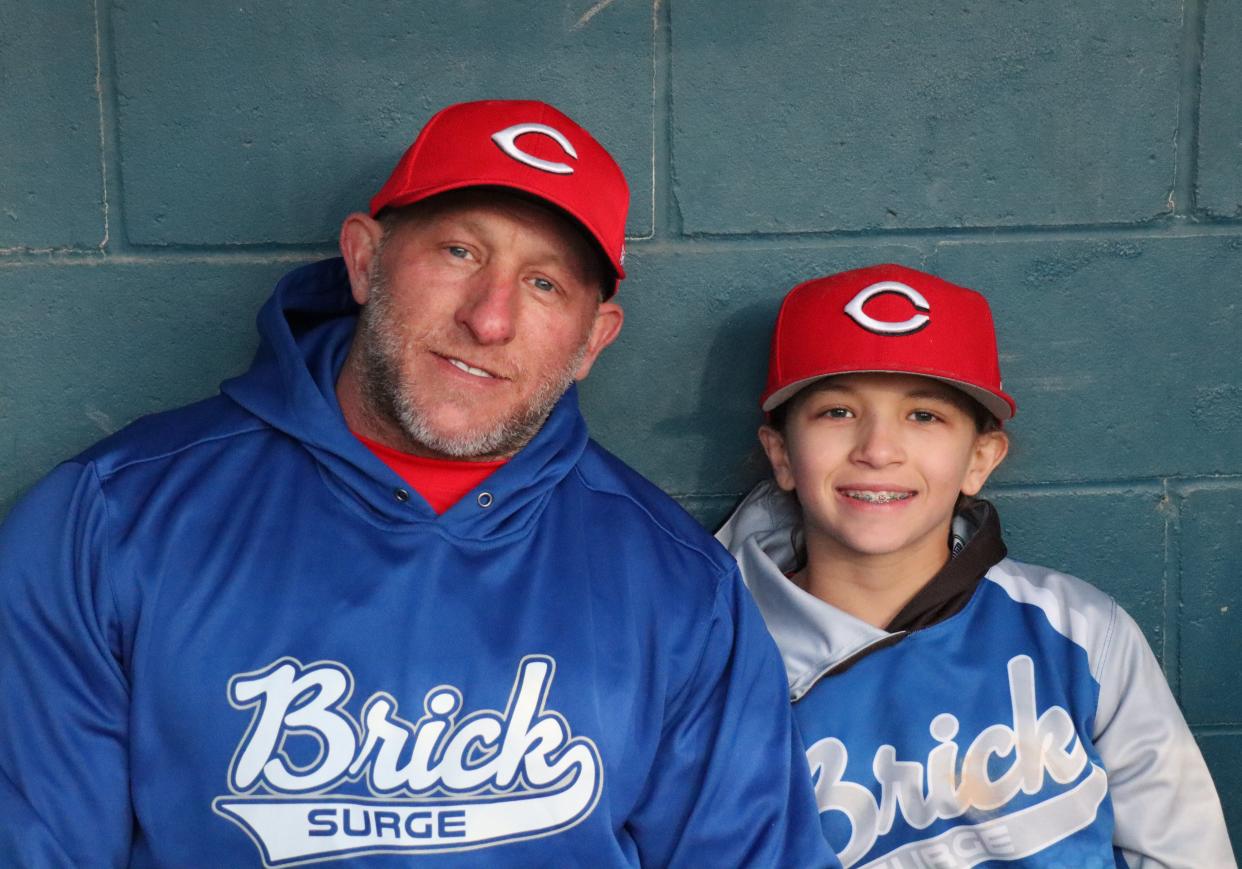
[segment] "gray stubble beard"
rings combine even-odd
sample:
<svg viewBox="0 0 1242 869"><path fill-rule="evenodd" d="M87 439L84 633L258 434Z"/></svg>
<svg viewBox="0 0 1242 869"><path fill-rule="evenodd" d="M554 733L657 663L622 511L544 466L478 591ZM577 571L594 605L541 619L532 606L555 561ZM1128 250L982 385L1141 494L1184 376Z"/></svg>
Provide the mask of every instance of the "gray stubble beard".
<svg viewBox="0 0 1242 869"><path fill-rule="evenodd" d="M511 456L525 446L540 430L558 401L575 380L575 375L586 355L589 335L584 336L577 350L562 370L545 379L533 396L513 414L489 429L453 436L436 431L425 412L417 406L410 389L403 384L400 361L414 348L422 344L426 334L406 335L394 319L387 278L380 265L378 250L368 271L368 300L360 315L356 339L361 341L361 386L363 398L370 412L395 424L412 443L438 454L453 458L481 460Z"/></svg>

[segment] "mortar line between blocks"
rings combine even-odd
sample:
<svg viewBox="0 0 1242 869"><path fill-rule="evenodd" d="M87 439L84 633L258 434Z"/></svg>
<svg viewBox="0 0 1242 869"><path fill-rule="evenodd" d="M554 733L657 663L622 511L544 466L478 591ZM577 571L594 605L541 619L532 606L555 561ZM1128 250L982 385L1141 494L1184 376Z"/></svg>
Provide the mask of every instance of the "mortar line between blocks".
<svg viewBox="0 0 1242 869"><path fill-rule="evenodd" d="M995 484L990 482L983 492L984 497L999 495L1016 496L1104 495L1132 492L1156 495L1183 496L1188 492L1206 488L1219 488L1231 489L1242 486L1242 475L1235 474L1225 475L1214 474L1200 475L1187 474L1183 475L1124 478L1112 480L1064 481L1028 481ZM669 491L670 497L709 499L736 498L742 494L742 490L710 491Z"/></svg>
<svg viewBox="0 0 1242 869"><path fill-rule="evenodd" d="M730 251L823 250L872 244L889 247L903 246L922 251L928 244L932 253L952 245L1055 242L1116 243L1129 239L1163 241L1198 238L1242 238L1242 221L1222 222L1172 222L1156 226L1117 228L1092 227L1075 230L1053 229L1001 233L985 228L942 235L931 229L913 234L903 232L769 235L676 237L676 207L674 202L663 210L669 214L667 227L654 237L626 237L630 241L638 241L646 255L704 255ZM114 236L110 243L115 251L119 245L132 261L162 261L170 257L202 259L239 256L258 257L267 255L288 258L317 255L322 250L336 251L329 240L302 244L260 242L229 244L129 244L123 231L123 209L116 208L111 221ZM101 251L96 247L63 247L38 248L16 247L0 248L0 267L22 264L23 258L55 256L66 262L97 259ZM109 162L110 189L121 189L121 173L115 158ZM671 169L667 174L668 201L672 202ZM109 150L116 157L120 150L114 145Z"/></svg>
<svg viewBox="0 0 1242 869"><path fill-rule="evenodd" d="M1198 157L1203 50L1205 31L1204 0L1184 0L1180 51L1181 65L1179 87L1177 126L1175 132L1175 159L1173 188L1171 196L1174 215L1192 215L1197 209Z"/></svg>
<svg viewBox="0 0 1242 869"><path fill-rule="evenodd" d="M659 126L659 104L661 59L659 49L661 44L660 39L659 16L660 0L652 0L651 31L651 99L650 103L651 119L650 162L650 191L651 199L649 215L649 232L644 238L649 239L657 236L657 216L659 191L662 185L658 176Z"/></svg>
<svg viewBox="0 0 1242 869"><path fill-rule="evenodd" d="M202 250L179 248L157 253L113 253L92 249L88 251L59 249L23 250L16 256L0 256L0 270L45 267L157 266L172 263L227 267L237 265L277 263L305 264L339 254L335 248L324 248L279 250L247 249L235 252Z"/></svg>
<svg viewBox="0 0 1242 869"><path fill-rule="evenodd" d="M708 244L722 242L763 244L775 241L820 243L825 242L871 240L894 241L922 241L943 244L1039 240L1112 242L1134 237L1175 238L1237 235L1242 229L1242 219L1231 217L1203 217L1190 221L1182 216L1160 214L1144 220L1128 222L1101 222L1070 224L981 224L965 226L925 226L898 228L844 227L793 229L781 231L755 229L732 232L697 232L679 237L683 242Z"/></svg>
<svg viewBox="0 0 1242 869"><path fill-rule="evenodd" d="M653 0L652 11L653 39L653 180L653 237L657 242L679 238L682 232L682 224L675 197L672 162L673 156L672 36L671 13L665 0Z"/></svg>
<svg viewBox="0 0 1242 869"><path fill-rule="evenodd" d="M953 245L1056 242L1115 243L1131 239L1159 241L1198 238L1242 238L1242 220L1187 221L1179 219L1148 225L1118 227L1094 226L1069 229L1062 227L1007 229L980 227L975 229L862 232L761 234L730 236L678 236L676 204L672 192L671 159L665 172L666 228L653 237L627 237L629 241L639 241L645 254L700 255L731 251L822 250L863 245L904 246L921 250L929 245L931 252ZM123 208L116 208L111 218L112 237L109 245L128 254L131 261L162 261L172 256L205 260L214 257L258 257L266 255L287 258L318 255L321 250L336 251L329 240L304 244L285 244L265 242L229 244L132 244L127 241L123 223ZM98 260L101 250L96 247L65 247L38 248L16 247L0 248L0 267L23 264L24 258L55 256L62 262ZM109 190L122 189L115 122L107 126L114 129L108 150L114 157L108 162ZM105 111L114 118L117 112L105 102Z"/></svg>
<svg viewBox="0 0 1242 869"><path fill-rule="evenodd" d="M1180 615L1182 608L1180 504L1173 496L1167 478L1164 482L1163 504L1166 512L1164 526L1165 578L1164 599L1164 631L1162 639L1164 669L1174 696L1181 702L1182 664L1180 626Z"/></svg>
<svg viewBox="0 0 1242 869"><path fill-rule="evenodd" d="M99 130L100 178L102 202L103 236L98 246L100 251L106 251L110 240L109 166L107 150L108 146L106 131L107 123L104 107L101 32L99 0L93 0L92 6L94 22L94 34L96 69L95 86L97 102Z"/></svg>
<svg viewBox="0 0 1242 869"><path fill-rule="evenodd" d="M117 250L126 251L128 247L124 224L123 191L121 167L117 70L110 8L99 0L94 0L96 30L97 72L97 94L100 116L100 134L101 168L105 193L105 239L98 250L108 258Z"/></svg>

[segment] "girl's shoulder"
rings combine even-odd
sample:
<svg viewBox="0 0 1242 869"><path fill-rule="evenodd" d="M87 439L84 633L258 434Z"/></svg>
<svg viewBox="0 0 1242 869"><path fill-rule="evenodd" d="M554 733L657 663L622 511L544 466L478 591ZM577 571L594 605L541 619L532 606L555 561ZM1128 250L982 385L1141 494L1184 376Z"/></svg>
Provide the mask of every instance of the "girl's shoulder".
<svg viewBox="0 0 1242 869"><path fill-rule="evenodd" d="M1017 604L1033 607L1039 610L1052 630L1086 651L1092 673L1098 677L1105 669L1119 642L1127 647L1137 644L1146 645L1141 629L1112 596L1087 581L1051 568L1005 558L987 571L984 581L1001 590L1007 598Z"/></svg>

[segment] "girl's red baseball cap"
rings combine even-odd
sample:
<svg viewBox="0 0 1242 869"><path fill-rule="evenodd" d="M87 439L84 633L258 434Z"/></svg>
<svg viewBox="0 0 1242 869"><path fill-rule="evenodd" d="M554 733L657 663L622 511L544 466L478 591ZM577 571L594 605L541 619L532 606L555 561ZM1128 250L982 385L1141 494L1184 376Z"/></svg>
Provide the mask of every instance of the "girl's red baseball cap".
<svg viewBox="0 0 1242 869"><path fill-rule="evenodd" d="M812 382L827 376L850 373L900 373L924 376L945 382L970 395L1001 421L1013 417L1017 405L1002 387L994 327L989 305L983 295L927 273L896 264L883 264L852 270L804 282L790 291L783 301L772 337L767 385L761 399L762 410L770 412Z"/></svg>

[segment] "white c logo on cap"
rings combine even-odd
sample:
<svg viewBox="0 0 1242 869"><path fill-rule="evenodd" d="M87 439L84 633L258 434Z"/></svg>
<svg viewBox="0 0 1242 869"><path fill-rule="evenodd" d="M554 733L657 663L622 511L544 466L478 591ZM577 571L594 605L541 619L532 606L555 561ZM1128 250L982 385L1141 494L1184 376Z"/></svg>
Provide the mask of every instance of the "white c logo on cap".
<svg viewBox="0 0 1242 869"><path fill-rule="evenodd" d="M538 158L522 150L516 143L517 137L529 133L540 133L553 139L570 157L577 159L576 151L567 138L557 130L546 125L531 123L524 123L511 126L492 135L493 141L510 157L533 168L556 174L573 174L574 168L565 163L549 161Z"/></svg>
<svg viewBox="0 0 1242 869"><path fill-rule="evenodd" d="M905 284L894 281L883 281L871 285L863 289L845 306L844 311L859 325L870 331L886 335L901 335L913 333L925 327L930 321L930 305L922 294ZM908 299L919 313L904 321L896 322L878 320L866 314L863 309L864 305L874 297L885 293L893 293L901 295Z"/></svg>

